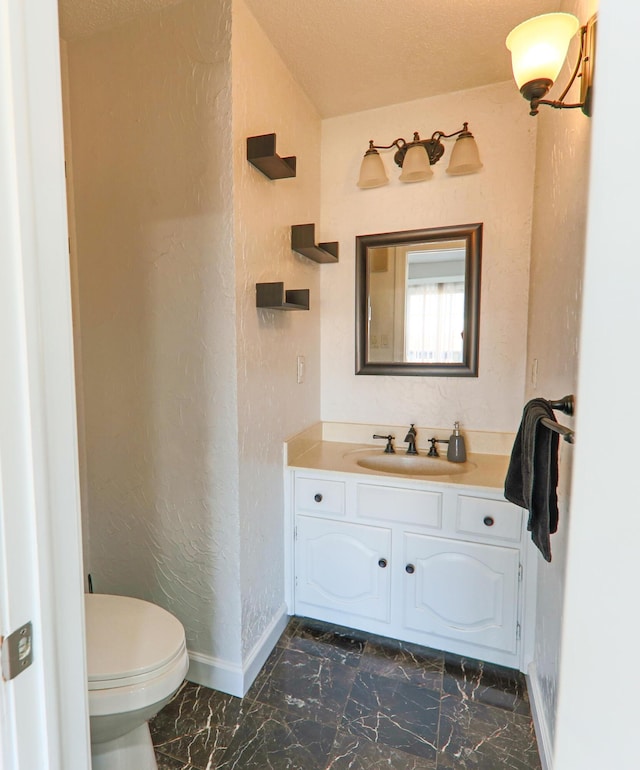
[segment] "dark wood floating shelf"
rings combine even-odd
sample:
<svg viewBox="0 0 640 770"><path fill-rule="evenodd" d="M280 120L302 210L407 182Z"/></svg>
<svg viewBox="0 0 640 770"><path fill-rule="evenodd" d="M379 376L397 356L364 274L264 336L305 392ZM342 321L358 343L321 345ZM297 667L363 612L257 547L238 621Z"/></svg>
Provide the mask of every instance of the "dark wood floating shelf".
<svg viewBox="0 0 640 770"><path fill-rule="evenodd" d="M296 156L282 158L275 153L276 142L276 133L263 135L247 138L247 160L271 180L286 178L296 177Z"/></svg>
<svg viewBox="0 0 640 770"><path fill-rule="evenodd" d="M293 225L291 229L291 246L293 250L308 258L320 263L327 263L338 262L339 252L339 242L332 242L315 244L315 224L303 224L301 225Z"/></svg>
<svg viewBox="0 0 640 770"><path fill-rule="evenodd" d="M259 308L265 308L283 310L309 310L309 289L294 289L285 291L283 282L256 283L256 306Z"/></svg>

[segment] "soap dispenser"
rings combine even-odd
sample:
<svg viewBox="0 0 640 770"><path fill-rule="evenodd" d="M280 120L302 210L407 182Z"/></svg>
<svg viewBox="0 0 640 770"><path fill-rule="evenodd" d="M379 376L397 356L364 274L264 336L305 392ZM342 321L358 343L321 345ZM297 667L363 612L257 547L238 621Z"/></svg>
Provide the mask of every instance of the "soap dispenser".
<svg viewBox="0 0 640 770"><path fill-rule="evenodd" d="M466 461L466 450L464 437L460 433L458 420L454 424L454 429L452 434L449 439L447 455L447 459L452 462L462 463Z"/></svg>

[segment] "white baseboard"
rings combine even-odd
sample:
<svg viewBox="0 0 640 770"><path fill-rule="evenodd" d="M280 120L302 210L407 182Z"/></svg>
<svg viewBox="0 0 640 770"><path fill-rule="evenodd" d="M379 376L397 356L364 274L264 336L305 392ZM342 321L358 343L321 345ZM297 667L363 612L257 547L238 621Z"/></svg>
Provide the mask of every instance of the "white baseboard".
<svg viewBox="0 0 640 770"><path fill-rule="evenodd" d="M282 606L276 614L248 655L242 665L196 652L189 652L190 664L186 679L192 682L206 686L237 697L243 697L248 690L273 649L286 626L289 619L286 606Z"/></svg>
<svg viewBox="0 0 640 770"><path fill-rule="evenodd" d="M194 652L189 652L190 665L186 677L189 681L239 697L243 697L243 674L241 666L221 659Z"/></svg>
<svg viewBox="0 0 640 770"><path fill-rule="evenodd" d="M528 668L527 681L533 720L538 746L542 766L542 770L553 770L553 747L547 714L544 705L543 697L535 664L531 663Z"/></svg>
<svg viewBox="0 0 640 770"><path fill-rule="evenodd" d="M289 617L286 605L283 604L250 652L244 662L243 669L243 695L247 692L266 661L269 655L276 645L287 625Z"/></svg>

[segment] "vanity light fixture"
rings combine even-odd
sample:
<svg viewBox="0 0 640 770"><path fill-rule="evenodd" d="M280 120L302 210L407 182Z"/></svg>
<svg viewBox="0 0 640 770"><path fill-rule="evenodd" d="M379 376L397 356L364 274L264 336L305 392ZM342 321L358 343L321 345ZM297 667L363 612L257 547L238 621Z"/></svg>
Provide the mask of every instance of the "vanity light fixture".
<svg viewBox="0 0 640 770"><path fill-rule="evenodd" d="M530 115L536 116L540 105L546 105L559 109L581 108L586 116L592 115L592 98L595 61L596 15L592 16L585 26L580 27L578 19L574 15L566 13L550 13L531 18L514 28L506 39L506 47L511 51L513 75L522 95L531 104ZM571 40L579 31L580 37L580 52L569 82L557 100L548 100L544 98L552 87L565 61ZM565 103L564 99L578 76L581 84L580 103Z"/></svg>
<svg viewBox="0 0 640 770"><path fill-rule="evenodd" d="M421 140L418 132L414 132L413 141L407 142L402 138L397 138L389 145L375 145L372 139L369 143L369 147L363 158L357 185L363 189L381 186L389 182L382 159L378 151L396 148L394 159L396 163L402 170L399 179L403 182L414 182L426 180L434 176L431 168L444 154L445 149L442 139L457 137L446 172L451 175L459 175L473 173L482 168L478 150L473 134L468 129L468 123L464 122L463 128L450 134L446 134L441 131L434 132L430 139Z"/></svg>

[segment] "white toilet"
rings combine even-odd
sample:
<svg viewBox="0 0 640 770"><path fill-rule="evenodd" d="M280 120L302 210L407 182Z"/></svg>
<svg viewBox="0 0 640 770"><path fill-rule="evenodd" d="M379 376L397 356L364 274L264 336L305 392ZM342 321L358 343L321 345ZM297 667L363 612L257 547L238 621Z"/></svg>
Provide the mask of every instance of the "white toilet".
<svg viewBox="0 0 640 770"><path fill-rule="evenodd" d="M171 613L151 603L129 597L100 594L85 594L89 706L91 738L92 770L158 770L147 722L169 701L184 679L188 666L184 627Z"/></svg>

